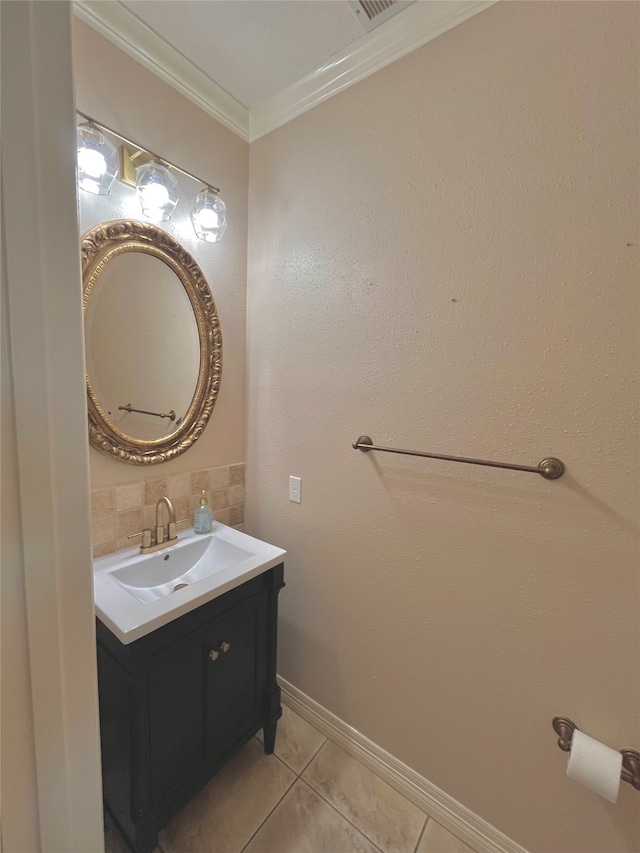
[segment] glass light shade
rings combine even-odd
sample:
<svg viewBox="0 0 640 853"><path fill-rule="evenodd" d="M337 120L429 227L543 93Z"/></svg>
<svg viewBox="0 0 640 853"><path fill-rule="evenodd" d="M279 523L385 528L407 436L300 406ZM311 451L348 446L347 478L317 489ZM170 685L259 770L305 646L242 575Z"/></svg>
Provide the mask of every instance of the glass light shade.
<svg viewBox="0 0 640 853"><path fill-rule="evenodd" d="M98 128L90 124L85 124L77 127L77 177L79 187L88 192L100 195L107 195L118 173L117 158L117 151L115 147L103 134Z"/></svg>
<svg viewBox="0 0 640 853"><path fill-rule="evenodd" d="M226 207L224 203L214 191L208 188L201 191L194 199L191 217L194 229L198 238L207 242L216 242L221 239L227 227L226 216Z"/></svg>
<svg viewBox="0 0 640 853"><path fill-rule="evenodd" d="M148 218L157 222L170 220L178 201L177 186L177 179L166 167L157 162L152 162L139 166L136 170L136 187L143 214Z"/></svg>

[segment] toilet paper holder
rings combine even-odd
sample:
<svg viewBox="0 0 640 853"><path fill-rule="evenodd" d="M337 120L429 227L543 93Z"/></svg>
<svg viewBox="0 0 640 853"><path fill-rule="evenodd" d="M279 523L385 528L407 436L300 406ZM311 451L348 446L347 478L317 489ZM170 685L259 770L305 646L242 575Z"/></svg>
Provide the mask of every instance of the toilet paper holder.
<svg viewBox="0 0 640 853"><path fill-rule="evenodd" d="M626 748L619 750L622 756L622 765L621 776L622 780L630 783L635 789L640 790L640 752L633 749ZM560 749L566 752L570 752L573 732L579 728L573 721L565 717L557 716L552 719L552 724L555 731L559 736L557 743Z"/></svg>

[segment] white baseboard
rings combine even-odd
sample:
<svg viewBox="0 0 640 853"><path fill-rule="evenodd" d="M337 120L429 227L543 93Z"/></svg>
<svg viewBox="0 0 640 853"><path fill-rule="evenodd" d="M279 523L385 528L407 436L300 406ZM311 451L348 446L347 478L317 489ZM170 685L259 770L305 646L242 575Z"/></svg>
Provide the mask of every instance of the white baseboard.
<svg viewBox="0 0 640 853"><path fill-rule="evenodd" d="M479 853L528 853L525 849L406 765L400 761L282 678L278 677L282 692L282 702L331 740L374 772L392 787Z"/></svg>

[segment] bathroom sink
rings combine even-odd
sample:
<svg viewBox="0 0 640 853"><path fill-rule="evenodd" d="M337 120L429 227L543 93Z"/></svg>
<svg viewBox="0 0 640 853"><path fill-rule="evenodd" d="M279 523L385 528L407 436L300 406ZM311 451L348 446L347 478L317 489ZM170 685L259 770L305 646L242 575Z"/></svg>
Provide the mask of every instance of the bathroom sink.
<svg viewBox="0 0 640 853"><path fill-rule="evenodd" d="M215 536L206 536L205 540L200 536L193 541L186 541L149 556L145 559L135 560L124 567L111 572L111 577L143 603L150 602L170 594L183 587L200 581L233 566L251 556L251 551L244 549Z"/></svg>
<svg viewBox="0 0 640 853"><path fill-rule="evenodd" d="M101 621L126 645L282 562L286 552L278 548L225 525L214 522L211 534L194 534L192 529L179 531L177 544L145 556L136 547L94 560L94 593L96 612Z"/></svg>

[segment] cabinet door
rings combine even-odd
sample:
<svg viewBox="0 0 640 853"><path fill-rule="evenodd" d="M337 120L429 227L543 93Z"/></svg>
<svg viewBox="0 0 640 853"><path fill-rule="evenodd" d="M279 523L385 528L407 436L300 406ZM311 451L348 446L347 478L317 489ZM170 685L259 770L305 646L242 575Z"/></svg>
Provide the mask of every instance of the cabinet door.
<svg viewBox="0 0 640 853"><path fill-rule="evenodd" d="M161 812L178 792L187 788L201 773L206 760L206 727L204 710L206 693L205 676L206 668L203 664L205 653L206 629L200 628L158 651L150 664L148 677L149 731L151 766L150 780L153 804Z"/></svg>
<svg viewBox="0 0 640 853"><path fill-rule="evenodd" d="M208 636L210 651L218 653L214 660L209 659L207 686L208 693L207 712L210 727L208 749L211 760L218 761L250 728L255 727L261 718L263 691L265 682L266 598L265 593L259 593L241 603L223 615L211 626Z"/></svg>

